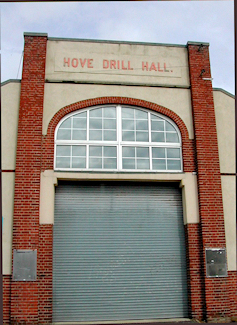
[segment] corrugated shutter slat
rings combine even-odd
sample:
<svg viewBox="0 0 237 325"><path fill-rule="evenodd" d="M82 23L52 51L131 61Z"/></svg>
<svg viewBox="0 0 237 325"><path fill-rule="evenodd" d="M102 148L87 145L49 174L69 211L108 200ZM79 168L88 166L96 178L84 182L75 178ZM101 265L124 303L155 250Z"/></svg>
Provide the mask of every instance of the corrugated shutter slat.
<svg viewBox="0 0 237 325"><path fill-rule="evenodd" d="M141 183L76 183L62 182L56 189L53 253L53 322L68 321L98 321L132 320L187 317L188 313L185 244L182 211L182 200L179 188L165 184Z"/></svg>

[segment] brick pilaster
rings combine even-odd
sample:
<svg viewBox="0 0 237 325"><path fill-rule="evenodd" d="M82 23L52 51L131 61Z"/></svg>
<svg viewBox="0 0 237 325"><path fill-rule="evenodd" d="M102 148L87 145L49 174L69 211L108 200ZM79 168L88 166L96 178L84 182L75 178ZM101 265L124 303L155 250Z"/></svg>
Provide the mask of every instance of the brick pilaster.
<svg viewBox="0 0 237 325"><path fill-rule="evenodd" d="M203 320L205 317L205 298L204 300L205 291L204 293L202 258L202 246L200 232L200 223L194 223L192 224L186 224L185 227L186 247L187 257L187 270L188 284L189 306L189 317L195 319Z"/></svg>
<svg viewBox="0 0 237 325"><path fill-rule="evenodd" d="M46 52L47 34L30 35L26 34L25 39L24 56L21 89L19 114L17 148L15 176L15 192L14 207L13 230L13 249L38 249L39 239L39 209L40 187L41 151L43 106L45 75L45 66ZM12 281L11 286L11 324L36 324L38 321L38 280L34 282Z"/></svg>
<svg viewBox="0 0 237 325"><path fill-rule="evenodd" d="M205 248L217 248L226 246L222 197L221 182L217 137L213 97L212 84L211 80L205 80L205 78L211 78L208 44L199 44L189 42L188 47L189 66L191 89L191 93L195 139L196 154L198 189L200 218L203 247L203 258L205 262ZM206 316L208 321L215 319L229 316L229 309L227 285L227 278L207 278L205 274L203 281L205 285L205 294Z"/></svg>

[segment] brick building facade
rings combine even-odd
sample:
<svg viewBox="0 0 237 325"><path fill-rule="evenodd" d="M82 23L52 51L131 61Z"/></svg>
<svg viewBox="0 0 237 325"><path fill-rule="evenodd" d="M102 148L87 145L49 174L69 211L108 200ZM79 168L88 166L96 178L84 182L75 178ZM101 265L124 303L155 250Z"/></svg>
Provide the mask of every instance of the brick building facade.
<svg viewBox="0 0 237 325"><path fill-rule="evenodd" d="M235 187L234 124L234 97L226 92L212 87L208 44L191 42L181 45L64 39L50 38L46 34L24 33L25 41L22 79L2 83L2 130L3 162L2 166L3 208L3 310L5 324L49 324L53 322L115 322L184 318L212 321L219 320L228 321L237 314ZM142 202L148 202L145 209Z"/></svg>

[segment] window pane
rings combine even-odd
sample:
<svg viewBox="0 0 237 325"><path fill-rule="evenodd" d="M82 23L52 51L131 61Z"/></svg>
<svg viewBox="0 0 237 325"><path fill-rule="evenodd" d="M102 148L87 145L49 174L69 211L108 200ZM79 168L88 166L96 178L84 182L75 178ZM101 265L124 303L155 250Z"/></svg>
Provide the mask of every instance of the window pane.
<svg viewBox="0 0 237 325"><path fill-rule="evenodd" d="M100 168L101 170L102 166L102 158L89 158L89 168Z"/></svg>
<svg viewBox="0 0 237 325"><path fill-rule="evenodd" d="M181 164L180 160L167 160L167 169L170 170L181 170Z"/></svg>
<svg viewBox="0 0 237 325"><path fill-rule="evenodd" d="M76 157L78 158L73 157L72 160L72 168L86 168L86 158L80 158Z"/></svg>
<svg viewBox="0 0 237 325"><path fill-rule="evenodd" d="M104 111L103 114L104 112L103 116L109 118L116 118L116 108L114 107L104 107Z"/></svg>
<svg viewBox="0 0 237 325"><path fill-rule="evenodd" d="M179 139L177 133L166 133L166 142L170 142L179 143Z"/></svg>
<svg viewBox="0 0 237 325"><path fill-rule="evenodd" d="M102 117L102 108L98 108L100 109L94 109L89 111L89 116L92 117Z"/></svg>
<svg viewBox="0 0 237 325"><path fill-rule="evenodd" d="M57 157L56 160L56 168L70 168L70 157Z"/></svg>
<svg viewBox="0 0 237 325"><path fill-rule="evenodd" d="M135 141L135 132L133 131L123 131L122 134L122 140L125 141Z"/></svg>
<svg viewBox="0 0 237 325"><path fill-rule="evenodd" d="M180 158L180 149L178 148L167 148L167 158Z"/></svg>
<svg viewBox="0 0 237 325"><path fill-rule="evenodd" d="M152 157L155 158L165 158L165 148L152 148Z"/></svg>
<svg viewBox="0 0 237 325"><path fill-rule="evenodd" d="M134 127L135 122L134 124L134 120L122 120L122 130L132 130L136 129Z"/></svg>
<svg viewBox="0 0 237 325"><path fill-rule="evenodd" d="M102 130L95 130L97 131L90 130L89 135L89 139L91 140L95 140L99 141L102 140Z"/></svg>
<svg viewBox="0 0 237 325"><path fill-rule="evenodd" d="M149 136L148 132L137 131L136 134L136 141L148 142L149 140Z"/></svg>
<svg viewBox="0 0 237 325"><path fill-rule="evenodd" d="M56 151L56 156L69 156L70 158L71 147L72 146L57 146Z"/></svg>
<svg viewBox="0 0 237 325"><path fill-rule="evenodd" d="M86 156L86 146L72 146L72 156L82 156L82 157Z"/></svg>
<svg viewBox="0 0 237 325"><path fill-rule="evenodd" d="M104 157L117 157L117 147L115 147L105 146L104 149Z"/></svg>
<svg viewBox="0 0 237 325"><path fill-rule="evenodd" d="M82 118L84 119L80 118L81 119L77 118L73 118L73 128L87 129L85 128L87 128L86 119Z"/></svg>
<svg viewBox="0 0 237 325"><path fill-rule="evenodd" d="M155 170L166 170L166 164L164 159L152 159L152 169Z"/></svg>
<svg viewBox="0 0 237 325"><path fill-rule="evenodd" d="M79 113L75 115L73 115L73 117L84 118L88 117L87 116L87 112L82 112L84 113Z"/></svg>
<svg viewBox="0 0 237 325"><path fill-rule="evenodd" d="M116 136L116 131L114 131L104 130L104 139L102 140L109 141L116 141L117 139L116 140L117 134Z"/></svg>
<svg viewBox="0 0 237 325"><path fill-rule="evenodd" d="M89 149L89 156L92 157L102 157L102 147L100 146L90 146Z"/></svg>
<svg viewBox="0 0 237 325"><path fill-rule="evenodd" d="M114 119L104 119L104 123L103 125L104 129L114 129L115 131L116 127L116 120Z"/></svg>
<svg viewBox="0 0 237 325"><path fill-rule="evenodd" d="M135 118L138 119L148 119L148 113L138 109L135 109Z"/></svg>
<svg viewBox="0 0 237 325"><path fill-rule="evenodd" d="M137 120L136 123L136 130L148 130L148 121L146 120Z"/></svg>
<svg viewBox="0 0 237 325"><path fill-rule="evenodd" d="M164 121L151 121L151 127L152 131L164 131Z"/></svg>
<svg viewBox="0 0 237 325"><path fill-rule="evenodd" d="M117 169L117 159L115 158L104 158L104 168L109 169Z"/></svg>
<svg viewBox="0 0 237 325"><path fill-rule="evenodd" d="M144 169L148 170L150 169L149 160L150 159L137 159L137 169Z"/></svg>
<svg viewBox="0 0 237 325"><path fill-rule="evenodd" d="M123 147L122 150L122 156L125 157L135 157L135 147Z"/></svg>
<svg viewBox="0 0 237 325"><path fill-rule="evenodd" d="M71 128L71 118L66 119L60 126L60 130L62 128Z"/></svg>
<svg viewBox="0 0 237 325"><path fill-rule="evenodd" d="M156 115L152 114L150 114L151 116L151 120L157 120L155 121L159 120L163 120L163 119Z"/></svg>
<svg viewBox="0 0 237 325"><path fill-rule="evenodd" d="M164 142L165 140L164 133L162 132L152 132L151 135L151 141L154 142Z"/></svg>
<svg viewBox="0 0 237 325"><path fill-rule="evenodd" d="M125 158L124 160L124 157L122 161L123 167L121 168L126 169L135 169L135 158L133 159L127 159Z"/></svg>
<svg viewBox="0 0 237 325"><path fill-rule="evenodd" d="M176 132L175 128L168 122L166 120L166 131L172 131Z"/></svg>
<svg viewBox="0 0 237 325"><path fill-rule="evenodd" d="M130 108L122 108L122 116L123 120L125 118L132 118L133 120L134 116L134 109Z"/></svg>
<svg viewBox="0 0 237 325"><path fill-rule="evenodd" d="M87 133L86 130L73 130L72 135L72 140L86 140Z"/></svg>
<svg viewBox="0 0 237 325"><path fill-rule="evenodd" d="M96 118L98 119L90 118L89 123L89 127L90 131L92 129L102 129L102 119Z"/></svg>
<svg viewBox="0 0 237 325"><path fill-rule="evenodd" d="M137 150L136 152L136 156L140 158L148 158L149 156L149 149L148 147L144 148L137 147L136 150Z"/></svg>
<svg viewBox="0 0 237 325"><path fill-rule="evenodd" d="M71 140L71 130L61 129L59 129L57 135L57 140Z"/></svg>

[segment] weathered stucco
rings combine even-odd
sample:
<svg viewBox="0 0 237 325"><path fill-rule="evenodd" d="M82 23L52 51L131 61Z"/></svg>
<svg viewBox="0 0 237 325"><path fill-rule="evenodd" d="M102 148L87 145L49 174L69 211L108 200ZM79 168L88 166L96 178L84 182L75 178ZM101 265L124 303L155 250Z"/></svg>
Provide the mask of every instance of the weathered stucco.
<svg viewBox="0 0 237 325"><path fill-rule="evenodd" d="M235 99L231 96L227 94L222 91L213 91L215 111L217 129L217 133L218 145L220 161L220 167L221 173L236 173L236 165L235 161L236 157L235 134Z"/></svg>
<svg viewBox="0 0 237 325"><path fill-rule="evenodd" d="M227 254L228 270L232 271L237 270L236 259L236 202L236 176L221 176L222 186L223 204L224 212L225 228L226 238Z"/></svg>
<svg viewBox="0 0 237 325"><path fill-rule="evenodd" d="M10 82L5 84L1 88L1 119L2 123L1 126L1 131L2 143L1 141L2 149L2 170L15 170L16 152L17 140L18 120L20 97L20 92L21 86L20 82Z"/></svg>
<svg viewBox="0 0 237 325"><path fill-rule="evenodd" d="M12 248L12 233L13 221L14 199L14 191L15 173L11 172L3 172L2 175L2 216L3 220L2 243L2 270L3 274L11 274L11 264L12 256L11 252Z"/></svg>
<svg viewBox="0 0 237 325"><path fill-rule="evenodd" d="M71 81L105 83L145 84L162 85L170 85L189 86L189 78L187 48L184 46L172 46L131 43L101 42L97 41L69 40L48 40L47 46L46 71L46 79L58 81L66 80ZM142 67L142 63L147 64L147 68ZM110 66L112 59L114 62L114 66ZM106 60L106 68L103 63ZM165 62L166 68L163 67ZM109 65L107 69L107 62Z"/></svg>
<svg viewBox="0 0 237 325"><path fill-rule="evenodd" d="M190 89L183 89L165 88L126 86L104 85L74 84L46 83L45 88L44 106L43 129L43 134L47 134L47 128L50 121L57 111L63 107L79 101L100 97L117 96L133 98L144 100L163 106L175 112L183 121L186 125L191 139L193 138L193 132L192 115L190 93Z"/></svg>

